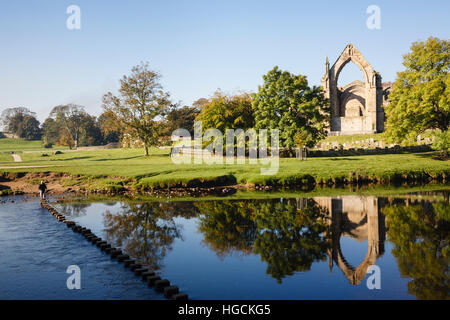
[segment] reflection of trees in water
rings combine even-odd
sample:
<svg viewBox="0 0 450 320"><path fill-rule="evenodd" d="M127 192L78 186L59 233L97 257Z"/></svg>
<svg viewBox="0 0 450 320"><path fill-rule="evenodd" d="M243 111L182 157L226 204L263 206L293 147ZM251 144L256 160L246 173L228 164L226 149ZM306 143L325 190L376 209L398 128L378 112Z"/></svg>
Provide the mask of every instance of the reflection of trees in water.
<svg viewBox="0 0 450 320"><path fill-rule="evenodd" d="M309 270L314 261L326 259L326 252L330 243L322 236L327 229L327 224L325 220L326 211L311 199L299 210L295 199L283 200L271 200L223 201L201 202L196 204L202 214L200 218L200 231L204 233L206 243L222 257L237 252L245 254L254 253L260 255L262 260L268 263L267 272L279 282L283 278L296 272Z"/></svg>
<svg viewBox="0 0 450 320"><path fill-rule="evenodd" d="M84 216L86 215L86 209L92 205L89 203L62 203L61 205L60 203L59 211L62 215L67 216L72 218Z"/></svg>
<svg viewBox="0 0 450 320"><path fill-rule="evenodd" d="M393 254L397 259L398 266L402 275L412 279L408 284L408 291L420 299L449 299L450 284L449 273L450 253L449 249L450 215L450 204L445 202L437 203L430 203L424 202L423 204L411 205L393 205L382 209L387 217L388 233L389 239L394 245Z"/></svg>
<svg viewBox="0 0 450 320"><path fill-rule="evenodd" d="M122 203L120 212L116 214L111 214L108 210L104 215L105 225L105 229L107 240L115 246L121 247L131 256L154 269L159 269L163 258L171 248L174 240L181 237L180 231L181 227L175 223L174 217L181 216L188 218L195 215L195 209L191 203L185 202L144 202L142 203Z"/></svg>
<svg viewBox="0 0 450 320"><path fill-rule="evenodd" d="M367 224L369 238L380 244L380 250L372 252L369 245L367 257L376 257L366 261L372 262L382 251L385 230L383 216L379 209L386 215L389 239L394 245L392 252L395 257L402 275L412 278L408 285L409 292L421 299L432 298L449 298L449 249L450 205L447 200L443 202L405 205L405 199L398 199L390 205L383 202L380 206L375 202L371 211L352 222L340 211L332 206L327 209L318 199L303 199L299 202L293 199L272 199L270 200L229 200L186 202L166 202L124 203L119 214L104 213L107 238L114 245L123 247L127 253L153 268L158 269L162 266L162 259L172 247L174 240L181 237L181 227L175 223L174 217L190 218L199 216L199 231L203 233L205 243L221 258L231 255L239 255L258 254L267 265L267 273L280 282L285 277L297 272L309 270L315 261L325 260L328 253L333 251L331 243L338 246L341 233L354 234L356 229ZM364 263L352 271L363 278L367 267ZM82 211L83 206L79 206L75 211ZM340 246L335 252L340 253ZM377 221L382 223L378 226Z"/></svg>

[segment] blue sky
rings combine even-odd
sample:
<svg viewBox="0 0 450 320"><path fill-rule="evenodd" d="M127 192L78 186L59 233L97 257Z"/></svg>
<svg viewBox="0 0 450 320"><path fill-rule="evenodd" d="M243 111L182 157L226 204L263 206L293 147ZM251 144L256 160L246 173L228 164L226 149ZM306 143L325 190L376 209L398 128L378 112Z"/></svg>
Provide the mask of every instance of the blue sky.
<svg viewBox="0 0 450 320"><path fill-rule="evenodd" d="M162 83L174 100L189 105L196 99L209 96L220 87L224 92L245 91L256 91L265 73L276 65L293 73L307 75L310 85L320 85L326 56L333 63L348 43L353 43L382 76L384 81L394 81L398 71L402 70L402 55L408 52L412 41L424 40L430 36L448 39L450 28L450 1L383 1L379 0L331 1L271 1L259 0L224 1L177 0L167 1L62 0L10 1L0 0L0 113L5 107L24 106L37 112L39 120L44 120L52 107L59 104L74 103L84 105L89 113L97 115L101 112L101 96L108 91L117 92L118 80L140 61L149 61L151 68L163 74ZM370 30L366 27L367 7L374 4L381 8L381 30ZM74 4L81 8L81 30L66 29L67 7ZM349 64L342 72L340 80L344 83L363 77L356 66Z"/></svg>

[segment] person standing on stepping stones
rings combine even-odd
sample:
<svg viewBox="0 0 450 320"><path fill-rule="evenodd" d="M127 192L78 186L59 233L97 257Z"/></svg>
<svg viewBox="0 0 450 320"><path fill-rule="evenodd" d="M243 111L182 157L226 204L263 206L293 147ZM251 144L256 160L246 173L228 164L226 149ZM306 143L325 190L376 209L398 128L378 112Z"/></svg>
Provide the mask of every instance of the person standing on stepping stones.
<svg viewBox="0 0 450 320"><path fill-rule="evenodd" d="M41 181L39 187L38 186L40 193L40 199L45 199L45 193L47 189L47 187L44 181Z"/></svg>

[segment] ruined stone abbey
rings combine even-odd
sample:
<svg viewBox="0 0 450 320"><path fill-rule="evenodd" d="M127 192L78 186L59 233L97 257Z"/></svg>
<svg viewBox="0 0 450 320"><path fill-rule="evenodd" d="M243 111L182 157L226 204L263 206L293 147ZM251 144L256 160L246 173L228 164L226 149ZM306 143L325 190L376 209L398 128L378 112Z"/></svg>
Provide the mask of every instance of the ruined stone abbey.
<svg viewBox="0 0 450 320"><path fill-rule="evenodd" d="M383 106L388 103L388 96L391 89L391 84L382 84L381 75L377 73L355 46L349 43L331 68L327 57L325 74L322 79L322 86L324 90L326 98L330 100L331 114L330 135L365 134L383 132L385 119ZM338 80L340 72L350 62L355 63L363 73L365 81L354 81L342 87L338 87Z"/></svg>

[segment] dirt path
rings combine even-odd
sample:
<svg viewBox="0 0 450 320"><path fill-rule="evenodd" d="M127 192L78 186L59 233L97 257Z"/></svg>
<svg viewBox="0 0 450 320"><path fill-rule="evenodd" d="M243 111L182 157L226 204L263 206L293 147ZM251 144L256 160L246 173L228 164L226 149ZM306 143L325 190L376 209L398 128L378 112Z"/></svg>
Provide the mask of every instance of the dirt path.
<svg viewBox="0 0 450 320"><path fill-rule="evenodd" d="M71 179L71 176L59 173L49 172L51 173L34 173L30 172L25 174L7 173L3 173L3 181L0 181L0 190L6 189L10 189L14 191L20 191L28 194L36 194L39 192L38 188L38 184L40 180L45 180L47 185L49 194L54 194L70 192L77 192L81 189L77 186L65 186L65 179ZM14 168L20 168L18 167L11 167ZM27 167L33 167L32 165Z"/></svg>
<svg viewBox="0 0 450 320"><path fill-rule="evenodd" d="M12 154L12 156L15 162L22 162L22 158L17 154Z"/></svg>

